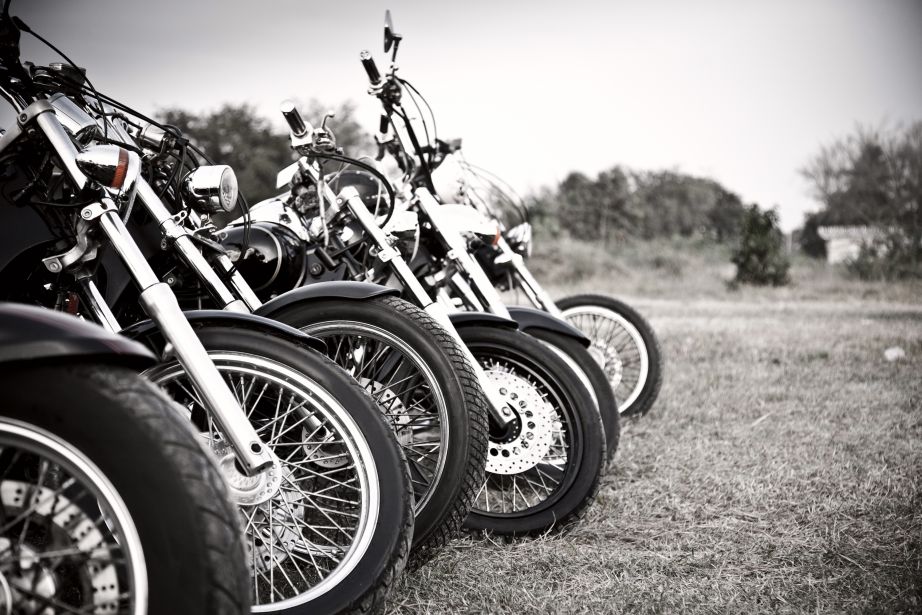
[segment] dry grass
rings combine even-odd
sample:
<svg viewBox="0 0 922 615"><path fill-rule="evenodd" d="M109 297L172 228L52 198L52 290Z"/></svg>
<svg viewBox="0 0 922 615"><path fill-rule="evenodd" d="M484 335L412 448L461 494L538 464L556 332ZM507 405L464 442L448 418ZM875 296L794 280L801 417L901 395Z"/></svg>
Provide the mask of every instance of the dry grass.
<svg viewBox="0 0 922 615"><path fill-rule="evenodd" d="M818 269L814 285L803 272L795 289L727 291L718 287L682 294L683 278L679 277L656 300L634 301L652 320L663 342L669 368L660 400L648 417L626 424L616 467L605 479L598 500L583 523L568 535L505 544L476 538L455 542L430 565L404 579L392 599L392 612L600 613L713 612L922 612L922 307L909 305L914 289L843 282ZM649 280L637 274L626 290L637 297L663 273L647 268ZM701 278L717 261L699 253L688 257L702 262L678 275ZM617 291L626 287L596 278L578 282L584 289ZM908 359L890 364L883 357L883 349L898 344L908 352Z"/></svg>

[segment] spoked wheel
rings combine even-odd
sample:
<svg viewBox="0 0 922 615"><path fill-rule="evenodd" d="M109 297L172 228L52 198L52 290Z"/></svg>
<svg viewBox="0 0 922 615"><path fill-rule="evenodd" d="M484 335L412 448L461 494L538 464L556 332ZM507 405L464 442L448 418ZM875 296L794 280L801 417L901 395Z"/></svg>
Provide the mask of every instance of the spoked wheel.
<svg viewBox="0 0 922 615"><path fill-rule="evenodd" d="M359 381L373 397L395 431L407 459L414 490L416 521L414 532L413 565L420 565L458 532L483 481L487 438L487 412L484 398L473 369L452 337L422 310L396 297L378 297L366 300L332 300L316 301L287 310L273 317L327 341L329 357Z"/></svg>
<svg viewBox="0 0 922 615"><path fill-rule="evenodd" d="M662 383L663 362L657 338L648 321L635 310L623 302L604 295L585 294L566 297L556 303L563 312L564 318L593 341L590 351L605 371L620 405L621 414L627 416L644 414L649 411L658 396Z"/></svg>
<svg viewBox="0 0 922 615"><path fill-rule="evenodd" d="M219 460L219 466L230 483L231 497L240 505L252 578L253 612L291 613L363 611L381 607L392 580L404 566L412 537L413 516L410 486L402 453L390 429L365 391L325 357L286 342L244 329L205 326L197 332L211 358L274 455L274 467L253 478L240 473L226 441L216 429L180 364L173 362L152 368L146 374L185 407Z"/></svg>
<svg viewBox="0 0 922 615"><path fill-rule="evenodd" d="M249 611L247 572L237 515L214 463L170 400L133 372L112 366L6 367L0 381L5 397L0 415L0 614L103 613L122 614L215 613L241 615Z"/></svg>
<svg viewBox="0 0 922 615"><path fill-rule="evenodd" d="M599 414L589 393L560 357L528 335L511 329L485 326L463 326L458 331L515 418L505 429L492 426L487 458L487 478L478 493L474 509L465 524L468 528L512 535L529 535L567 527L582 516L596 493L605 456L605 440Z"/></svg>
<svg viewBox="0 0 922 615"><path fill-rule="evenodd" d="M5 467L0 476L0 504L3 512L0 524L0 613L39 613L60 603L62 612L79 612L87 609L139 614L145 613L148 590L146 568L139 533L123 500L99 468L84 454L56 436L31 424L0 419L0 462Z"/></svg>
<svg viewBox="0 0 922 615"><path fill-rule="evenodd" d="M529 335L533 336L558 354L578 376L583 385L587 387L592 396L600 415L605 432L606 446L606 460L610 461L614 458L620 439L620 417L619 408L606 373L593 357L592 353L577 340L559 333L545 329L528 330Z"/></svg>

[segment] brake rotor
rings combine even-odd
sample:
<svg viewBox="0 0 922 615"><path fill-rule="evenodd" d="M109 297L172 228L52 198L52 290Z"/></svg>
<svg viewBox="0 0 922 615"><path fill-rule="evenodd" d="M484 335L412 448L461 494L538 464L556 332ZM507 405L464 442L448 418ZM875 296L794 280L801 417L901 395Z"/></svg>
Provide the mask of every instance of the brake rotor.
<svg viewBox="0 0 922 615"><path fill-rule="evenodd" d="M506 437L500 440L491 437L488 450L486 469L489 473L508 475L519 474L537 465L548 453L552 440L552 432L556 419L556 414L550 404L543 399L532 383L511 372L496 368L485 371L506 406L512 410L516 417L511 430Z"/></svg>
<svg viewBox="0 0 922 615"><path fill-rule="evenodd" d="M87 512L72 502L62 493L29 483L12 480L0 481L0 505L12 519L32 505L33 527L42 529L42 533L18 543L15 551L10 539L0 535L0 552L16 552L15 567L0 574L0 614L13 603L27 607L29 612L42 615L58 612L45 604L57 597L62 589L76 581L72 578L62 579L58 568L66 557L47 558L48 552L76 549L87 554L67 561L77 566L77 573L87 585L92 587L91 610L81 611L95 614L115 611L122 590L112 556L106 545L106 537Z"/></svg>

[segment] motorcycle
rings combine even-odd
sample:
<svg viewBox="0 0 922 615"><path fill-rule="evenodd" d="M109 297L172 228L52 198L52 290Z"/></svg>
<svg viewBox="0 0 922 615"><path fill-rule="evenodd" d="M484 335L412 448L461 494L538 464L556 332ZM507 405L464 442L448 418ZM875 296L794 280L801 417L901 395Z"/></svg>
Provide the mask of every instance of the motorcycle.
<svg viewBox="0 0 922 615"><path fill-rule="evenodd" d="M19 62L18 32L33 32L19 20L9 17L7 2L2 19L0 93L17 109L17 122L1 138L4 231L0 248L0 273L5 299L41 305L72 313L146 344L160 360L143 374L177 400L210 449L243 517L254 609L261 612L341 612L381 606L390 582L404 565L413 525L410 482L401 449L371 398L357 383L318 352L324 343L297 330L258 316L219 310L182 311L169 285L159 279L126 227L139 191L145 191L138 152L106 142L115 123L82 125L64 97L98 94L72 62L41 67ZM137 299L151 318L123 329L99 288L109 280L99 256L112 249L140 292ZM384 496L384 486L395 495Z"/></svg>
<svg viewBox="0 0 922 615"><path fill-rule="evenodd" d="M140 206L128 225L154 269L178 295L182 305L195 308L215 307L273 318L326 341L328 356L366 387L393 428L409 463L414 492L415 522L412 565L419 566L457 533L483 478L487 434L485 401L470 366L454 342L425 312L398 298L396 290L375 284L346 281L322 283L284 292L255 292L232 263L218 241L218 233L209 216L226 212L210 203L233 176L230 167L196 162L196 152L168 128L135 117L135 127L127 125L129 108L119 103L123 115L112 128L120 134L118 142L141 148L151 181L142 180L139 187ZM118 319L136 320L139 316L137 296L116 259L103 259L108 279L106 297ZM170 178L182 178L178 189ZM251 234L250 225L243 225L244 233ZM68 113L75 118L80 114L72 108ZM65 98L54 100L63 108ZM177 160L187 163L177 170Z"/></svg>
<svg viewBox="0 0 922 615"><path fill-rule="evenodd" d="M382 79L368 52L363 52L362 61L372 85L369 91L381 101L383 109L377 141L379 145L378 160L390 153L403 173L404 191L408 205L419 215L423 230L419 247L411 264L417 276L424 282L431 293L441 297L449 307L488 312L518 321L523 329L556 352L580 378L592 395L605 427L608 459L614 458L620 434L618 407L605 373L588 352L589 340L580 332L562 320L539 310L519 307L508 308L483 270L470 253L473 248L484 243L495 243L500 236L497 226L488 222L484 226L470 207L441 204L435 196L432 174L439 161L424 147L402 103L404 92L412 96L416 89L398 76L395 60L402 37L394 33L389 11L385 25L385 51L392 50L390 68ZM429 138L429 129L423 124L425 137Z"/></svg>
<svg viewBox="0 0 922 615"><path fill-rule="evenodd" d="M5 395L0 413L0 613L100 612L139 615L200 612L240 615L249 612L248 574L237 515L217 468L170 400L137 374L157 361L144 346L72 317L25 305L0 304L0 383Z"/></svg>
<svg viewBox="0 0 922 615"><path fill-rule="evenodd" d="M275 253L281 271L276 280L300 279L298 275L289 275L291 264L305 260L311 278L370 281L401 289L404 296L432 316L455 339L476 368L479 381L490 398L490 437L486 480L479 486L475 506L465 523L468 528L517 535L533 534L568 526L584 512L597 490L604 452L604 435L589 393L558 356L518 329L516 322L488 314L472 312L452 314L441 304L431 298L411 270L401 250L415 227L394 214L395 193L387 180L374 169L330 149L335 138L323 123L316 129L304 121L293 105L284 103L282 111L291 129L292 145L302 156L294 166L280 173L280 184L289 186L289 192L254 206L250 212L254 226L286 247L281 253L266 252L264 260L244 249L242 225L228 227L223 242L243 276L256 278L265 269L261 262ZM388 198L365 201L353 185L344 185L338 195L327 181L322 162L352 163L375 174Z"/></svg>
<svg viewBox="0 0 922 615"><path fill-rule="evenodd" d="M442 163L436 168L439 172L448 166L454 157L460 172L456 182L443 182L445 193L472 206L501 224L502 233L495 245L484 245L473 253L494 285L502 291L520 291L537 308L564 319L591 338L590 352L604 370L619 402L621 416L641 416L649 412L660 391L663 375L663 361L657 336L648 321L632 306L614 297L598 294L579 294L566 296L555 301L530 272L524 261L531 253L532 232L527 209L511 188L493 174L468 162L464 157L459 144L450 151L443 148ZM511 216L515 222L502 220Z"/></svg>
<svg viewBox="0 0 922 615"><path fill-rule="evenodd" d="M450 279L453 295L464 303L477 307L481 301L494 306L501 300L487 286L521 290L535 307L559 319L565 320L591 337L590 354L605 372L600 374L591 369L596 393L601 389L603 376L607 379L618 402L618 412L625 415L642 415L648 411L658 395L662 382L662 359L657 338L650 324L632 307L612 297L592 294L567 296L556 303L531 274L523 261L530 251L531 227L526 219L508 229L502 228L492 241L478 242L478 249L472 251L487 277L479 276L469 281ZM471 188L472 181L490 174L467 163L461 153L461 140L441 141L435 133L434 115L431 134L420 111L426 143L422 143L407 114L399 105L404 92L421 111L420 100L432 115L431 108L416 88L397 75L393 60L402 37L394 32L389 10L385 17L385 51L393 46L392 65L384 80L371 90L384 102L387 115L401 120L407 139L400 139L397 123L382 121L377 140L379 144L379 157L386 151L393 154L408 173L407 179L437 195L436 185L445 186L443 169L458 161L462 172L460 185L445 191L444 197L461 197L461 202L480 207L482 212L496 219L489 206L491 199ZM495 181L489 181L488 197L508 194L508 190ZM613 417L606 425L609 442L615 439ZM388 105L397 107L397 114L387 111Z"/></svg>

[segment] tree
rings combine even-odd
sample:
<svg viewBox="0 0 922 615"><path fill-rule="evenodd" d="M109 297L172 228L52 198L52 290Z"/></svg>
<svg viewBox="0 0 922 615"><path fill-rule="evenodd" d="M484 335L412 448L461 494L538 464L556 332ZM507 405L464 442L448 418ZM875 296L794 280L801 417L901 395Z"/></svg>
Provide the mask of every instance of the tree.
<svg viewBox="0 0 922 615"><path fill-rule="evenodd" d="M271 197L279 192L275 187L277 173L296 158L290 147L289 134L275 130L267 119L258 115L254 108L247 104L226 104L217 110L198 114L180 109L167 109L160 112L161 120L178 128L217 163L229 165L234 169L242 194L252 203ZM348 152L367 149L368 135L354 119L354 103L346 102L336 107L336 117L327 124L336 136L337 144ZM308 104L304 119L319 124L327 108L314 99Z"/></svg>
<svg viewBox="0 0 922 615"><path fill-rule="evenodd" d="M731 260L737 267L735 281L748 284L781 286L789 282L788 272L790 265L784 250L784 237L778 225L778 213L773 210L762 210L754 203L745 210L742 221L739 246L734 252Z"/></svg>
<svg viewBox="0 0 922 615"><path fill-rule="evenodd" d="M672 171L639 172L626 170L616 166L592 179L582 173L572 172L560 183L555 191L545 192L533 198L537 207L548 214L542 219L548 224L583 239L608 241L623 233L636 234L646 239L657 237L705 235L722 242L733 240L737 237L744 209L739 197L712 180L690 176ZM556 225L550 219L556 217Z"/></svg>
<svg viewBox="0 0 922 615"><path fill-rule="evenodd" d="M802 172L813 185L814 195L825 208L817 216L818 223L828 225L870 225L879 228L881 236L875 245L866 245L861 258L870 261L881 258L880 268L866 262L856 270L860 275L868 271L881 272L884 277L922 276L922 120L905 129L873 130L859 127L856 133L822 148Z"/></svg>

